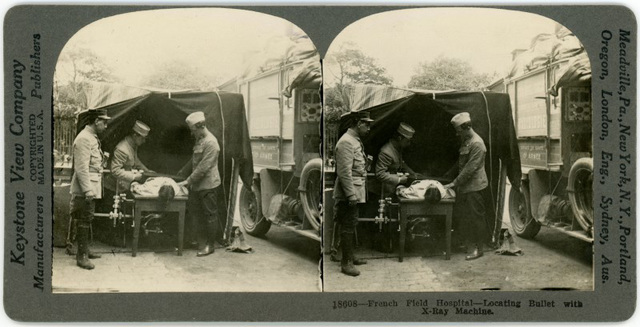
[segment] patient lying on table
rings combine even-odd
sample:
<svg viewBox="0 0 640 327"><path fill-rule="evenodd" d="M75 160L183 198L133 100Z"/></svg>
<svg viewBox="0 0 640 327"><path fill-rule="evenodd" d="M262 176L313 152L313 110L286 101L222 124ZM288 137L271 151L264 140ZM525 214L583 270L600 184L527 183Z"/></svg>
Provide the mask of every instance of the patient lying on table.
<svg viewBox="0 0 640 327"><path fill-rule="evenodd" d="M165 185L172 187L174 191L174 195L177 197L181 197L188 196L188 189L183 186L179 186L173 179L166 177L153 177L149 178L142 184L134 181L131 185L131 192L136 195L149 196L158 196L160 193L160 189Z"/></svg>
<svg viewBox="0 0 640 327"><path fill-rule="evenodd" d="M414 199L425 199L430 200L433 202L438 202L442 199L451 199L455 198L455 191L449 188L445 188L439 181L426 179L424 180L415 181L408 187L402 186L398 186L396 191L399 198Z"/></svg>

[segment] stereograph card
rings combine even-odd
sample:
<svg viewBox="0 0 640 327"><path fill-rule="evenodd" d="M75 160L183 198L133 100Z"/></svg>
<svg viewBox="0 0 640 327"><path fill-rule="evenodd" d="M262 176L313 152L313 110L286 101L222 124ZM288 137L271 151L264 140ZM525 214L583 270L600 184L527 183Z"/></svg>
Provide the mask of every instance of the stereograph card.
<svg viewBox="0 0 640 327"><path fill-rule="evenodd" d="M636 304L636 162L637 22L631 9L617 5L465 6L247 6L21 5L9 9L4 20L5 213L4 308L10 319L29 322L183 322L192 321L245 322L608 322L628 320L634 313Z"/></svg>

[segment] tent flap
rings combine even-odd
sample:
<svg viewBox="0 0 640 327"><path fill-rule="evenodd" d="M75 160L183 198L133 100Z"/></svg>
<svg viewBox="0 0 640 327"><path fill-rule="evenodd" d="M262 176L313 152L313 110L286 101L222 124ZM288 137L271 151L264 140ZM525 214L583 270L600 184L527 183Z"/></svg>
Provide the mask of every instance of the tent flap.
<svg viewBox="0 0 640 327"><path fill-rule="evenodd" d="M165 93L152 93L108 105L100 109L106 109L111 119L108 129L100 136L103 151L112 153L117 143L130 133L136 120L141 120L152 128L146 141L138 150L139 159L149 168L160 173L175 175L186 166L190 165L192 150L195 140L191 137L189 129L184 120L190 113L201 111L205 113L207 127L216 136L221 148L218 165L223 180L225 203L228 203L228 191L231 184L233 161L240 166L240 177L245 185L251 185L253 176L253 162L242 94L223 92L183 92L171 94L171 98ZM87 122L86 111L79 114L77 130L81 130Z"/></svg>
<svg viewBox="0 0 640 327"><path fill-rule="evenodd" d="M488 230L495 230L493 226L499 187L501 165L506 167L509 180L519 182L521 177L520 158L509 96L503 93L481 92L449 92L428 94L424 93L415 93L410 96L365 109L370 112L371 118L375 120L372 124L370 133L363 141L367 153L377 158L380 149L394 133L400 122L408 123L416 130L411 146L406 150L403 158L407 164L415 170L428 176L440 177L457 161L459 144L450 120L456 113L467 112L471 115L473 128L483 139L487 148L487 152L485 169L490 180L490 186L485 196L487 215ZM349 122L345 119L341 123L343 130Z"/></svg>

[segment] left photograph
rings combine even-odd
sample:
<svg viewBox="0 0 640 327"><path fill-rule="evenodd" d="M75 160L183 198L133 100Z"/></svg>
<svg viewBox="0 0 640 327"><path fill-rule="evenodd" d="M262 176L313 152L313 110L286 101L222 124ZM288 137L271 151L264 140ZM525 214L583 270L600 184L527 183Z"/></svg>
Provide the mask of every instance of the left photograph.
<svg viewBox="0 0 640 327"><path fill-rule="evenodd" d="M53 104L54 214L52 276L53 293L147 292L321 292L319 267L321 256L321 225L320 204L322 160L320 156L321 82L320 56L305 32L286 20L265 14L235 9L202 8L194 9L169 9L134 12L102 19L84 27L69 39L59 56L54 75Z"/></svg>

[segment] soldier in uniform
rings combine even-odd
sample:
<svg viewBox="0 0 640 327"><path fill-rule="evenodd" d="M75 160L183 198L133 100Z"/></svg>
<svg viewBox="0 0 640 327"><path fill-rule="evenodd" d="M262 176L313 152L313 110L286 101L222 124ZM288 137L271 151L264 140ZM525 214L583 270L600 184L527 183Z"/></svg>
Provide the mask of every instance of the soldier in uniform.
<svg viewBox="0 0 640 327"><path fill-rule="evenodd" d="M346 133L342 135L336 145L335 153L336 159L336 179L334 191L335 204L334 209L336 221L340 230L341 239L340 244L342 252L341 265L341 272L348 275L357 277L360 273L353 265L367 264L365 260L355 259L353 245L355 230L359 213L357 204L366 202L366 173L367 159L361 139L369 133L371 120L368 112L353 112L348 114L351 118L351 125Z"/></svg>
<svg viewBox="0 0 640 327"><path fill-rule="evenodd" d="M137 153L138 147L144 143L150 131L149 127L141 121L136 121L132 129L132 133L119 142L114 150L110 168L112 174L117 180L119 191L129 191L132 181L142 181L143 174L139 171L150 171L139 159Z"/></svg>
<svg viewBox="0 0 640 327"><path fill-rule="evenodd" d="M100 258L89 251L89 244L90 226L94 215L95 207L94 199L102 197L102 184L103 154L98 135L104 132L110 119L105 110L89 110L88 115L89 123L76 137L73 144L73 173L70 192L71 191L70 214L77 228L76 238L78 245L76 256L77 265L84 269L93 269L94 265L89 258Z"/></svg>
<svg viewBox="0 0 640 327"><path fill-rule="evenodd" d="M402 160L403 152L411 143L415 130L409 125L405 123L400 123L396 133L381 149L376 162L375 169L376 178L381 185L382 197L391 196L395 196L395 190L398 185L408 185L419 176ZM381 190L374 187L373 191L377 193ZM398 173L406 173L409 175L398 175Z"/></svg>
<svg viewBox="0 0 640 327"><path fill-rule="evenodd" d="M218 193L220 189L221 181L218 166L218 159L220 148L217 139L207 128L205 124L205 117L203 112L195 112L186 117L186 122L196 140L193 150L192 165L192 172L185 181L178 183L179 186L187 186L190 190L188 204L189 209L199 225L203 227L195 230L202 230L206 234L203 238L207 240L204 247L200 246L196 256L205 256L214 253L214 246L219 222Z"/></svg>
<svg viewBox="0 0 640 327"><path fill-rule="evenodd" d="M444 188L456 188L456 202L454 208L454 216L459 217L461 226L465 226L466 232L467 250L473 248L472 253L466 256L465 260L473 260L483 256L483 245L486 231L484 218L485 214L485 207L482 193L488 186L488 180L485 169L485 163L486 147L481 137L472 129L470 116L466 111L452 117L451 122L461 142L457 166L459 173L451 183L447 184Z"/></svg>

